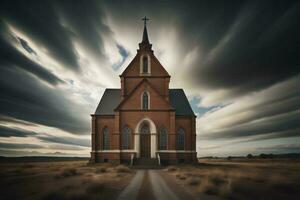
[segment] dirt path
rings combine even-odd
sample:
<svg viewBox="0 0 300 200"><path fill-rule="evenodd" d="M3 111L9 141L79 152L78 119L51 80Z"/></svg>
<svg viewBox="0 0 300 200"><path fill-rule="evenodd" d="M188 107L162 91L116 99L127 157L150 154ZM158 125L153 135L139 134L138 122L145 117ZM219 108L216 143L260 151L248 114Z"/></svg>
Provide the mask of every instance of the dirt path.
<svg viewBox="0 0 300 200"><path fill-rule="evenodd" d="M161 176L162 171L158 170L139 170L131 182L120 195L117 200L126 200L124 199L133 200L170 200L193 199L193 197L189 194L180 186L175 183L169 181L169 180L166 181L167 176Z"/></svg>

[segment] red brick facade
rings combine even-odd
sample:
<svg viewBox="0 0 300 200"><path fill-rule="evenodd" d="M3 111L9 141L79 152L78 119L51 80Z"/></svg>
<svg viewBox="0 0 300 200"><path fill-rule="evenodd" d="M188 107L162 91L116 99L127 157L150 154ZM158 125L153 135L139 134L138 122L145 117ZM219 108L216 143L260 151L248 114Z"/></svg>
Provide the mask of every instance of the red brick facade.
<svg viewBox="0 0 300 200"><path fill-rule="evenodd" d="M151 45L146 37L142 42L136 56L125 70L120 76L121 82L120 102L114 109L112 114L98 114L96 113L92 115L92 143L91 162L114 162L118 163L125 162L129 162L132 155L136 158L141 157L141 149L145 148L140 141L141 126L146 123L149 128L150 142L149 154L151 158L156 158L159 153L162 163L196 162L196 135L195 122L196 118L194 114L190 115L178 115L176 109L170 104L169 95L169 87L170 77L168 73L159 62L151 49ZM177 142L177 136L179 128L184 131L183 146L178 151ZM128 136L129 140L122 139L125 127L129 128L130 132ZM166 139L162 141L159 134L162 129L166 130L167 134ZM160 150L159 143L166 144L166 149ZM143 98L145 91L148 95L148 102ZM129 145L124 150L122 142L125 142ZM145 101L149 107L143 109L143 103L146 104ZM108 137L104 135L104 128L108 133ZM103 137L107 137L106 144ZM143 71L147 68L147 72Z"/></svg>

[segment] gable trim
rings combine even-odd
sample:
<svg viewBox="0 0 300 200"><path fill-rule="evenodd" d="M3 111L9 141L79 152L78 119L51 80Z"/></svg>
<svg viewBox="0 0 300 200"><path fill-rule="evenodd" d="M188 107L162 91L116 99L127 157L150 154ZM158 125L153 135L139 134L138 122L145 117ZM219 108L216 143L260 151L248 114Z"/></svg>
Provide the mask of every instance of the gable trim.
<svg viewBox="0 0 300 200"><path fill-rule="evenodd" d="M143 78L130 93L130 94L127 95L114 110L115 111L119 110L120 108L129 98L140 86L141 85L145 82L147 82L152 89L161 97L161 99L167 103L171 109L174 109L172 105L171 106L170 102L166 101L153 86L146 78Z"/></svg>

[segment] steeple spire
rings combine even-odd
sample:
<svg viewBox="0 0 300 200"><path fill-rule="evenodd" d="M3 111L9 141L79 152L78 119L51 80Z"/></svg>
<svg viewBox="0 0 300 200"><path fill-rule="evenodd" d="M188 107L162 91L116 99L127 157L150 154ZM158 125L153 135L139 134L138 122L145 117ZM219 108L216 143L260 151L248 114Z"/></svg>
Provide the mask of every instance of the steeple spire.
<svg viewBox="0 0 300 200"><path fill-rule="evenodd" d="M147 28L147 21L150 19L145 16L145 17L141 19L144 21L144 27L142 41L143 42L139 43L140 50L141 49L146 49L151 50L151 46L152 46L149 41L148 37Z"/></svg>
<svg viewBox="0 0 300 200"><path fill-rule="evenodd" d="M143 18L142 19L144 22L144 28L142 42L146 42L149 43L148 35L147 30L147 25L146 27L147 23L148 19L149 20L146 16Z"/></svg>

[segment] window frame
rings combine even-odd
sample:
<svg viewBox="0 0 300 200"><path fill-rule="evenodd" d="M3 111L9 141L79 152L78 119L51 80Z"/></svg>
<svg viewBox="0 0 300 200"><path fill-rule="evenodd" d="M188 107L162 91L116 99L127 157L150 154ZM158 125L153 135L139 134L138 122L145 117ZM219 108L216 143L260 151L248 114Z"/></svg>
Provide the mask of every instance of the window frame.
<svg viewBox="0 0 300 200"><path fill-rule="evenodd" d="M125 125L122 129L122 149L131 149L131 134L132 136L131 132L132 132L129 126L127 125ZM124 143L127 142L126 144ZM127 131L129 132L126 132Z"/></svg>
<svg viewBox="0 0 300 200"><path fill-rule="evenodd" d="M177 130L176 139L176 150L185 150L185 129L181 127Z"/></svg>
<svg viewBox="0 0 300 200"><path fill-rule="evenodd" d="M145 111L150 110L150 93L148 91L144 91L141 96L141 109ZM144 97L145 93L147 96L147 105L146 103L147 107L145 108L144 104L145 106Z"/></svg>
<svg viewBox="0 0 300 200"><path fill-rule="evenodd" d="M145 74L149 73L149 69L148 56L143 56L142 59L142 73ZM146 67L146 72L145 69L145 64L147 68Z"/></svg>
<svg viewBox="0 0 300 200"><path fill-rule="evenodd" d="M159 144L158 149L161 150L167 150L168 148L168 132L166 128L164 127L163 127L159 129L159 139L158 146ZM166 141L162 141L162 137L163 133L165 138L163 139ZM165 148L162 148L163 147Z"/></svg>
<svg viewBox="0 0 300 200"><path fill-rule="evenodd" d="M102 145L102 149L105 150L109 150L110 148L110 140L109 131L108 127L104 127L102 133L103 135L102 140L103 138Z"/></svg>
<svg viewBox="0 0 300 200"><path fill-rule="evenodd" d="M151 60L150 60L151 58L149 54L142 54L140 57L140 75L143 76L150 76L151 74ZM147 61L147 72L144 72L144 57Z"/></svg>

